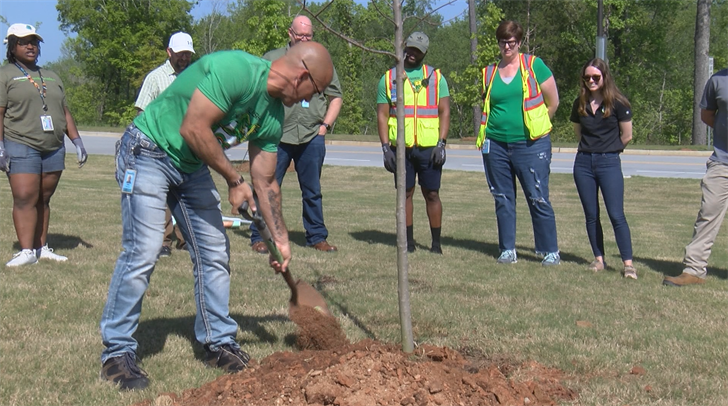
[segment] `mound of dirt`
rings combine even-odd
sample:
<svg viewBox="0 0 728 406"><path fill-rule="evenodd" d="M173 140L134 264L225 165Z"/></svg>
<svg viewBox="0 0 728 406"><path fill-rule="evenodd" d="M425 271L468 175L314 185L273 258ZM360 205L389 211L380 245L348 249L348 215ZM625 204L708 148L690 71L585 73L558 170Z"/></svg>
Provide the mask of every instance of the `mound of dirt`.
<svg viewBox="0 0 728 406"><path fill-rule="evenodd" d="M162 394L154 400L148 400L136 406L169 405L183 406L202 405L349 405L353 406L384 405L418 406L435 405L554 405L558 402L575 400L579 395L563 385L564 373L533 362L516 365L495 362L473 355L466 356L448 348L423 345L415 349L414 354L404 354L398 346L366 340L324 351L278 352L257 362L252 360L249 368L234 375L225 375L199 388L186 390L181 394Z"/></svg>

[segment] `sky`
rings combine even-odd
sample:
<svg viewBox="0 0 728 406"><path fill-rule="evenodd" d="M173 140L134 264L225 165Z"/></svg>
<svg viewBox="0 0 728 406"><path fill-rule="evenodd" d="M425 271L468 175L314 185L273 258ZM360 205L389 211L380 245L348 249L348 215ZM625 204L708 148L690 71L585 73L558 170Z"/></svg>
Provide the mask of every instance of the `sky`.
<svg viewBox="0 0 728 406"><path fill-rule="evenodd" d="M8 23L0 23L0 32L4 39L9 25L15 23L39 24L38 33L43 39L39 61L41 65L56 61L61 55L62 44L66 37L60 29L56 7L57 0L0 0L0 16L4 16ZM446 21L467 12L468 0L455 0L450 4L443 7L439 11ZM194 19L198 19L210 13L213 4L213 0L200 0L198 5L194 7L191 12ZM451 2L449 0L435 0L433 9ZM366 4L367 0L354 0L360 4ZM2 56L7 50L2 46ZM5 59L0 56L0 60Z"/></svg>

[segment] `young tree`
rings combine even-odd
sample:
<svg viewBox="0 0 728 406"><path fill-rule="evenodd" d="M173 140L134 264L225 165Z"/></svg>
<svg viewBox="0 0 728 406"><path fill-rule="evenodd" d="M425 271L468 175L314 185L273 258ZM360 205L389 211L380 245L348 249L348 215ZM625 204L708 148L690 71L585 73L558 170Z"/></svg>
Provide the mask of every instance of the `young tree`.
<svg viewBox="0 0 728 406"><path fill-rule="evenodd" d="M372 53L387 55L396 60L397 122L397 145L405 145L404 127L404 110L403 106L404 94L403 86L404 78L404 58L402 57L404 48L404 27L408 25L414 28L425 24L430 14L438 10L431 10L428 2L405 0L404 5L398 0L389 1L375 0L369 3L379 13L381 18L391 23L394 27L394 52L368 47L356 40L334 29L323 20L321 16L335 0L328 1L315 13L307 6L305 0L300 0L303 10L307 12L328 31L352 45ZM405 207L406 191L404 187L398 187L396 208L398 289L402 348L404 352L412 352L414 348L411 317L409 288L408 283L408 264ZM397 148L397 160L396 181L398 185L405 185L405 148ZM421 17L409 16L403 17L402 13L403 9L416 13L424 11L431 13ZM392 14L381 12L385 3L392 10ZM412 17L413 22L407 23L408 17Z"/></svg>

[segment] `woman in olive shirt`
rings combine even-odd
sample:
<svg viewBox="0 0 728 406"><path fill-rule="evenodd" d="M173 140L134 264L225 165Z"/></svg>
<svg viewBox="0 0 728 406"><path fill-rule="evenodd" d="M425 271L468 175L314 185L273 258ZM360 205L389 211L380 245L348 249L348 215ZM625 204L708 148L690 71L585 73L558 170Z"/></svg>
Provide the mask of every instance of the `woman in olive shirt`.
<svg viewBox="0 0 728 406"><path fill-rule="evenodd" d="M83 165L88 157L66 103L63 84L56 74L37 65L42 39L33 26L26 24L12 24L9 28L5 39L8 63L0 68L0 170L7 173L13 198L13 220L21 250L5 265L12 267L36 263L40 259L67 261L66 257L53 252L46 242L50 212L49 202L55 191L65 165L64 133L68 135L76 147L79 165Z"/></svg>
<svg viewBox="0 0 728 406"><path fill-rule="evenodd" d="M600 189L612 225L623 264L622 275L626 278L637 279L637 274L632 262L632 250L630 230L625 217L623 208L624 194L624 183L621 165L620 154L632 138L631 108L629 102L616 86L606 63L599 58L595 58L583 65L580 95L574 102L570 119L574 124L575 133L579 143L574 165L573 174L578 193L585 213L587 234L595 257L588 269L596 272L605 269L603 233L600 219L598 193Z"/></svg>

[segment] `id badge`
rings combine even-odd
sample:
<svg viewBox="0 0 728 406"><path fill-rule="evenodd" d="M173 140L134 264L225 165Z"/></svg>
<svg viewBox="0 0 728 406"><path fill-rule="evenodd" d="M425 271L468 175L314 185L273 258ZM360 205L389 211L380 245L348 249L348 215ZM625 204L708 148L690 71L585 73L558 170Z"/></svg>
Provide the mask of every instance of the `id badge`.
<svg viewBox="0 0 728 406"><path fill-rule="evenodd" d="M52 118L50 115L43 115L41 116L40 116L42 127L44 132L50 132L54 131L54 128Z"/></svg>
<svg viewBox="0 0 728 406"><path fill-rule="evenodd" d="M483 144L482 147L482 154L489 154L490 144L490 140L488 139L486 139Z"/></svg>
<svg viewBox="0 0 728 406"><path fill-rule="evenodd" d="M124 178L121 189L122 193L130 194L133 192L134 182L135 184L136 171L131 169L127 169L125 173Z"/></svg>
<svg viewBox="0 0 728 406"><path fill-rule="evenodd" d="M301 102L301 106L304 108L309 108L310 103L308 102L310 101L302 100Z"/></svg>

